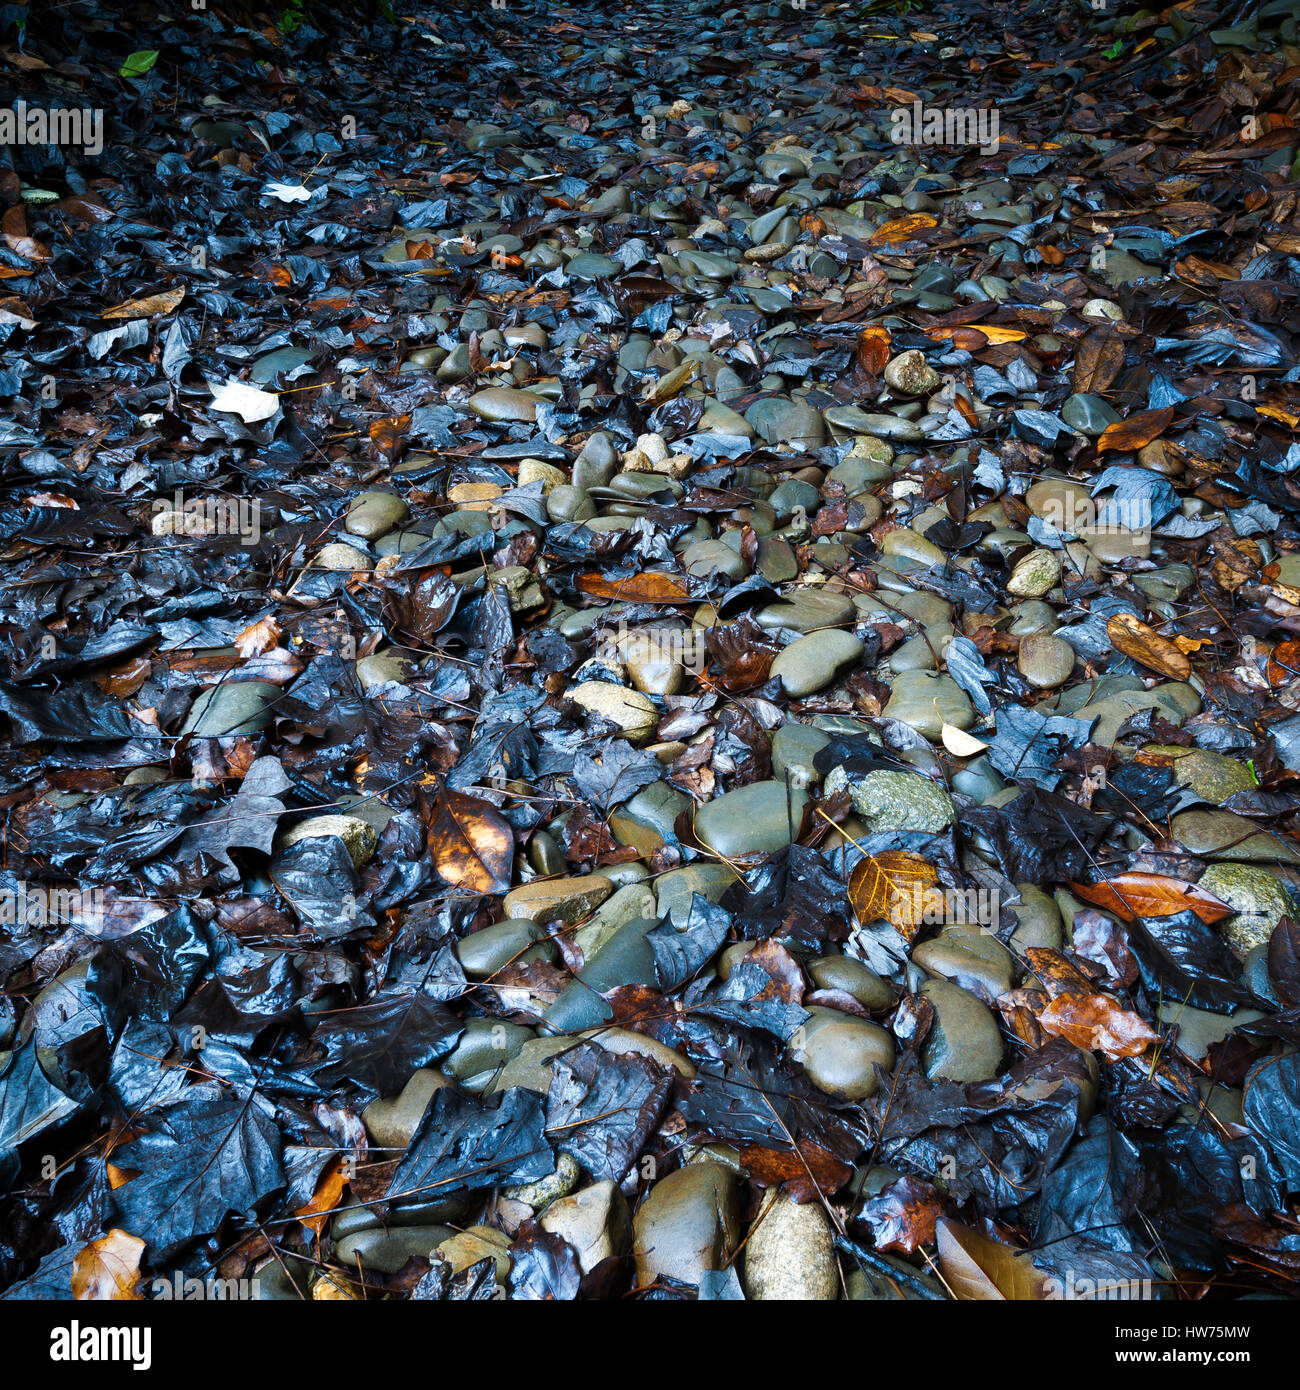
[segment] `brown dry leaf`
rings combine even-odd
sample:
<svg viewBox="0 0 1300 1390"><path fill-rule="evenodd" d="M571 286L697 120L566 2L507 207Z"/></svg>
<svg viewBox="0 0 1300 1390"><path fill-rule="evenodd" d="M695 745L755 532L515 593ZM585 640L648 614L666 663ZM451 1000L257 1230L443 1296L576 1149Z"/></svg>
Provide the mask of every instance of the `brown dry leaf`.
<svg viewBox="0 0 1300 1390"><path fill-rule="evenodd" d="M1291 429L1295 429L1300 423L1300 416L1277 406L1262 404L1255 407L1258 414L1285 424Z"/></svg>
<svg viewBox="0 0 1300 1390"><path fill-rule="evenodd" d="M1107 427L1097 441L1096 450L1098 454L1110 451L1134 451L1139 450L1157 439L1174 419L1174 407L1169 407L1141 412Z"/></svg>
<svg viewBox="0 0 1300 1390"><path fill-rule="evenodd" d="M294 1215L319 1238L323 1233L324 1226L329 1216L338 1206L347 1182L340 1157L334 1157L326 1166L317 1182L311 1201L305 1205L295 1210Z"/></svg>
<svg viewBox="0 0 1300 1390"><path fill-rule="evenodd" d="M105 310L102 317L106 319L124 319L129 320L156 316L169 313L175 310L185 298L186 290L184 286L180 286L175 289L151 296L128 301Z"/></svg>
<svg viewBox="0 0 1300 1390"><path fill-rule="evenodd" d="M26 210L24 204L18 204L6 210L0 223L6 245L17 254L31 261L47 261L51 259L51 253L44 245L27 234L26 221Z"/></svg>
<svg viewBox="0 0 1300 1390"><path fill-rule="evenodd" d="M1263 564L1263 555L1257 543L1248 538L1233 537L1221 539L1215 536L1215 556L1210 570L1215 582L1227 592L1232 593L1256 578Z"/></svg>
<svg viewBox="0 0 1300 1390"><path fill-rule="evenodd" d="M891 340L890 330L882 326L868 326L860 332L855 353L856 360L863 370L872 375L880 375L889 361Z"/></svg>
<svg viewBox="0 0 1300 1390"><path fill-rule="evenodd" d="M747 1144L739 1146L740 1162L753 1180L764 1186L782 1185L797 1201L805 1203L829 1196L840 1190L852 1175L852 1170L842 1160L801 1136L796 1142L796 1149L783 1151Z"/></svg>
<svg viewBox="0 0 1300 1390"><path fill-rule="evenodd" d="M648 571L623 578L608 579L596 574L583 574L578 577L577 586L581 591L592 596L632 602L680 602L692 599L689 582L685 577L657 571Z"/></svg>
<svg viewBox="0 0 1300 1390"><path fill-rule="evenodd" d="M1022 341L1028 336L1025 331L994 325L977 324L951 327L933 327L926 330L927 336L937 339L952 339L957 347L967 347L968 339L962 336L977 333L984 338L986 344L999 344ZM975 344L976 348L985 344Z"/></svg>
<svg viewBox="0 0 1300 1390"><path fill-rule="evenodd" d="M1195 639L1176 634L1173 640L1178 649L1186 654L1193 654L1203 647L1213 645L1213 639L1207 638L1199 638Z"/></svg>
<svg viewBox="0 0 1300 1390"><path fill-rule="evenodd" d="M385 462L394 462L404 451L412 418L408 413L398 416L384 417L371 423L368 431L370 440L378 457Z"/></svg>
<svg viewBox="0 0 1300 1390"><path fill-rule="evenodd" d="M888 1185L863 1204L857 1218L871 1229L874 1247L878 1250L897 1250L909 1255L936 1241L936 1221L942 1217L944 1208L942 1196L932 1184L910 1176L906 1176Z"/></svg>
<svg viewBox="0 0 1300 1390"><path fill-rule="evenodd" d="M1150 1046L1159 1041L1159 1035L1137 1014L1123 1009L1116 1001L1105 995L1094 994L1086 996L1061 995L1051 1001L1038 1017L1039 1024L1048 1035L1060 1036L1085 1051L1102 1051L1110 1061L1139 1056Z"/></svg>
<svg viewBox="0 0 1300 1390"><path fill-rule="evenodd" d="M71 1286L74 1299L81 1301L136 1301L142 1297L137 1288L140 1275L140 1262L146 1246L146 1241L116 1227L81 1249L73 1259Z"/></svg>
<svg viewBox="0 0 1300 1390"><path fill-rule="evenodd" d="M1015 1250L951 1219L941 1219L935 1224L940 1273L956 1299L980 1301L1042 1301L1047 1298L1048 1276L1033 1266L1032 1252Z"/></svg>
<svg viewBox="0 0 1300 1390"><path fill-rule="evenodd" d="M1107 632L1114 647L1122 653L1142 665L1174 680L1186 681L1192 671L1188 658L1174 642L1161 636L1131 613L1120 613L1107 621Z"/></svg>
<svg viewBox="0 0 1300 1390"><path fill-rule="evenodd" d="M1123 340L1112 328L1098 327L1087 332L1079 343L1073 367L1072 383L1075 393L1101 394L1110 386L1123 365L1125 353Z"/></svg>
<svg viewBox="0 0 1300 1390"><path fill-rule="evenodd" d="M152 671L152 664L148 657L138 654L103 670L94 679L96 686L107 695L122 698L135 694Z"/></svg>
<svg viewBox="0 0 1300 1390"><path fill-rule="evenodd" d="M1268 658L1265 674L1271 686L1279 688L1300 677L1300 640L1291 639L1278 644Z"/></svg>
<svg viewBox="0 0 1300 1390"><path fill-rule="evenodd" d="M1128 872L1096 884L1070 883L1070 889L1078 896L1127 921L1132 921L1137 917L1164 917L1191 909L1203 923L1213 924L1231 915L1234 909L1195 885L1180 879L1142 872Z"/></svg>
<svg viewBox="0 0 1300 1390"><path fill-rule="evenodd" d="M247 627L235 637L234 644L241 657L248 658L261 655L277 647L281 636L281 630L274 618L268 616Z"/></svg>
<svg viewBox="0 0 1300 1390"><path fill-rule="evenodd" d="M509 889L514 855L513 833L508 822L488 803L442 787L435 802L427 837L427 842L437 870L452 886L480 893L502 893Z"/></svg>
<svg viewBox="0 0 1300 1390"><path fill-rule="evenodd" d="M912 943L932 909L942 902L942 896L936 887L938 871L921 856L905 851L888 851L875 856L865 856L850 873L847 890L850 903L861 925L886 917L905 940Z"/></svg>
<svg viewBox="0 0 1300 1390"><path fill-rule="evenodd" d="M915 213L886 222L873 233L868 244L876 246L906 241L912 239L920 233L938 225L938 219L926 213Z"/></svg>

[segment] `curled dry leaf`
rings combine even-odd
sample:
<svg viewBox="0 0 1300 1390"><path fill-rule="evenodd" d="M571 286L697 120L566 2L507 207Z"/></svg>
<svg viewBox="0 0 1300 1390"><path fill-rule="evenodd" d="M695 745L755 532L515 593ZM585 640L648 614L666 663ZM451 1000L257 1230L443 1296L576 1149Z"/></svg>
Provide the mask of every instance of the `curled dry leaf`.
<svg viewBox="0 0 1300 1390"><path fill-rule="evenodd" d="M488 803L452 790L443 786L435 800L427 837L427 844L438 872L453 886L478 893L499 893L509 889L514 855L513 833L508 822Z"/></svg>
<svg viewBox="0 0 1300 1390"><path fill-rule="evenodd" d="M848 883L848 898L858 920L863 926L885 917L909 943L915 939L921 927L942 899L937 886L937 870L921 856L905 851L888 851L875 856L867 855L853 868Z"/></svg>
<svg viewBox="0 0 1300 1390"><path fill-rule="evenodd" d="M1062 994L1051 1001L1038 1017L1039 1025L1050 1035L1060 1036L1087 1051L1101 1051L1112 1061L1141 1055L1150 1046L1159 1041L1159 1035L1137 1014L1123 1009L1115 1000L1100 994L1081 996Z"/></svg>
<svg viewBox="0 0 1300 1390"><path fill-rule="evenodd" d="M1070 888L1078 896L1127 921L1140 917L1164 917L1190 910L1202 921L1211 925L1231 915L1234 909L1192 883L1175 878L1142 872L1128 872L1096 884L1071 883Z"/></svg>
<svg viewBox="0 0 1300 1390"><path fill-rule="evenodd" d="M140 1273L140 1263L147 1242L122 1229L114 1228L81 1249L74 1258L71 1277L72 1296L78 1301L137 1301L141 1296L137 1290Z"/></svg>
<svg viewBox="0 0 1300 1390"><path fill-rule="evenodd" d="M871 1229L874 1247L879 1250L896 1250L909 1255L936 1241L936 1222L942 1217L944 1205L942 1196L932 1184L911 1176L905 1176L889 1185L864 1203L858 1218Z"/></svg>
<svg viewBox="0 0 1300 1390"><path fill-rule="evenodd" d="M268 616L261 619L247 627L235 637L234 644L241 657L245 659L261 655L273 649L278 645L281 634L281 630L274 618Z"/></svg>
<svg viewBox="0 0 1300 1390"><path fill-rule="evenodd" d="M946 722L942 724L941 733L942 741L946 749L955 756L964 757L974 756L989 747L986 743Z"/></svg>
<svg viewBox="0 0 1300 1390"><path fill-rule="evenodd" d="M979 1301L1042 1301L1048 1297L1048 1276L1034 1266L1031 1251L1019 1250L990 1238L956 1221L942 1218L936 1225L939 1269L944 1280L956 1299Z"/></svg>
<svg viewBox="0 0 1300 1390"><path fill-rule="evenodd" d="M1190 661L1174 642L1161 636L1145 623L1130 613L1121 613L1107 620L1107 633L1115 648L1138 663L1174 680L1186 680L1191 673Z"/></svg>
<svg viewBox="0 0 1300 1390"><path fill-rule="evenodd" d="M334 1157L326 1166L317 1182L316 1189L310 1202L295 1210L295 1215L319 1238L323 1233L326 1221L339 1205L347 1181L341 1157Z"/></svg>

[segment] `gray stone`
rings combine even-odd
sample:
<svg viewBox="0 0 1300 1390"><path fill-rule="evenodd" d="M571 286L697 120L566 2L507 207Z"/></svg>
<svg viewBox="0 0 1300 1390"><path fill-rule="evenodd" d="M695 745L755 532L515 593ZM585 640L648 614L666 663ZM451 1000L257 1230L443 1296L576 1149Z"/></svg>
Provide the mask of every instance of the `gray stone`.
<svg viewBox="0 0 1300 1390"><path fill-rule="evenodd" d="M631 1238L631 1220L626 1200L614 1182L604 1181L553 1201L540 1216L540 1225L547 1231L564 1239L576 1252L583 1274L590 1273L602 1260L621 1257L627 1253Z"/></svg>
<svg viewBox="0 0 1300 1390"><path fill-rule="evenodd" d="M1032 551L1018 562L1007 582L1007 592L1018 597L1040 598L1059 584L1061 572L1061 560L1055 552L1040 549Z"/></svg>
<svg viewBox="0 0 1300 1390"><path fill-rule="evenodd" d="M659 717L658 708L647 695L604 681L583 681L566 692L568 699L618 726L632 743L646 743L653 733Z"/></svg>
<svg viewBox="0 0 1300 1390"><path fill-rule="evenodd" d="M514 421L531 422L535 420L539 398L529 392L513 388L493 387L478 392L471 396L467 404L474 413L485 420L510 422Z"/></svg>
<svg viewBox="0 0 1300 1390"><path fill-rule="evenodd" d="M349 508L344 524L345 532L370 540L385 535L409 516L409 507L404 499L391 493L373 491L362 494L355 499Z"/></svg>
<svg viewBox="0 0 1300 1390"><path fill-rule="evenodd" d="M888 1008L894 1001L894 991L888 982L873 972L861 962L849 956L837 955L819 958L808 965L808 972L819 989L836 990L849 994L867 1009L880 1010Z"/></svg>
<svg viewBox="0 0 1300 1390"><path fill-rule="evenodd" d="M864 650L863 643L851 633L833 628L807 634L789 645L773 661L770 673L771 677L780 679L784 692L794 698L801 698L823 688L860 661Z"/></svg>
<svg viewBox="0 0 1300 1390"><path fill-rule="evenodd" d="M508 918L525 918L544 923L559 920L570 926L592 912L614 891L614 885L600 874L562 879L535 880L511 890L502 901L504 910Z"/></svg>
<svg viewBox="0 0 1300 1390"><path fill-rule="evenodd" d="M1170 824L1172 839L1194 854L1214 859L1250 862L1267 862L1300 863L1300 854L1289 844L1279 837L1259 829L1256 823L1228 811L1191 810L1174 816Z"/></svg>
<svg viewBox="0 0 1300 1390"><path fill-rule="evenodd" d="M1036 633L1022 638L1017 657L1018 669L1030 685L1038 689L1053 688L1065 682L1072 672L1076 657L1074 649L1062 639L1047 633Z"/></svg>
<svg viewBox="0 0 1300 1390"><path fill-rule="evenodd" d="M719 1163L692 1163L657 1181L635 1214L633 1245L637 1287L645 1287L666 1276L696 1286L705 1272L722 1268L730 1259L740 1239L739 1207L735 1175Z"/></svg>
<svg viewBox="0 0 1300 1390"><path fill-rule="evenodd" d="M1252 948L1265 944L1281 917L1292 912L1291 900L1280 881L1269 870L1245 864L1224 862L1211 865L1200 878L1198 886L1231 906L1238 915L1225 921L1220 927L1238 957L1244 959Z"/></svg>
<svg viewBox="0 0 1300 1390"><path fill-rule="evenodd" d="M931 979L921 986L921 993L934 1005L935 1015L930 1034L923 1047L922 1059L928 1078L967 1083L987 1080L996 1075L1002 1056L1002 1040L993 1014L974 994L946 980Z"/></svg>
<svg viewBox="0 0 1300 1390"><path fill-rule="evenodd" d="M812 1084L824 1092L845 1100L859 1100L873 1095L877 1088L876 1065L889 1072L894 1062L893 1042L888 1032L877 1025L840 1011L814 1006L808 1010L810 1017L790 1038L790 1048L794 1059L800 1063Z"/></svg>
<svg viewBox="0 0 1300 1390"><path fill-rule="evenodd" d="M694 833L701 844L723 859L755 853L773 853L791 843L798 829L808 795L804 789L771 780L751 783L710 801L695 813Z"/></svg>
<svg viewBox="0 0 1300 1390"><path fill-rule="evenodd" d="M922 670L913 670L899 673L892 682L891 697L884 710L885 717L898 719L931 740L940 739L944 722L962 730L969 730L975 721L974 710L968 697L950 676Z"/></svg>
<svg viewBox="0 0 1300 1390"><path fill-rule="evenodd" d="M236 736L255 733L266 727L274 716L269 706L282 695L280 688L265 681L228 681L201 692L194 702L179 732L204 737Z"/></svg>
<svg viewBox="0 0 1300 1390"><path fill-rule="evenodd" d="M953 822L955 814L951 799L941 785L920 774L889 771L872 771L861 777L845 775L843 769L835 768L826 780L826 792L830 795L847 785L851 802L873 831L898 830L938 833Z"/></svg>
<svg viewBox="0 0 1300 1390"><path fill-rule="evenodd" d="M430 1068L422 1068L414 1073L397 1096L374 1101L363 1110L362 1119L373 1146L382 1149L405 1149L438 1090L454 1084L448 1077Z"/></svg>
<svg viewBox="0 0 1300 1390"><path fill-rule="evenodd" d="M361 867L373 856L378 842L376 831L366 821L350 815L322 815L311 817L295 825L282 836L279 848L286 849L306 839L334 836L341 840L347 849L354 866Z"/></svg>

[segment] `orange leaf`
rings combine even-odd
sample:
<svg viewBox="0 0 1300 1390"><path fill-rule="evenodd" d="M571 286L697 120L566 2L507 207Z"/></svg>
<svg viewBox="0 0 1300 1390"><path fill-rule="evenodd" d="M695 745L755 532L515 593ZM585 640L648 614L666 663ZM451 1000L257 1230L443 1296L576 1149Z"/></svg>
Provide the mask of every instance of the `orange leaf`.
<svg viewBox="0 0 1300 1390"><path fill-rule="evenodd" d="M875 231L869 240L869 244L878 245L903 242L913 239L920 233L938 225L937 219L929 214L921 213L915 213L887 222Z"/></svg>
<svg viewBox="0 0 1300 1390"><path fill-rule="evenodd" d="M909 943L915 939L924 923L933 917L935 908L942 904L942 895L937 888L937 870L921 856L904 851L887 851L875 856L867 855L852 869L847 888L849 900L859 923L864 926L886 917Z"/></svg>
<svg viewBox="0 0 1300 1390"><path fill-rule="evenodd" d="M1137 1014L1123 1009L1109 996L1095 994L1086 996L1059 995L1039 1015L1038 1022L1046 1033L1062 1037L1085 1051L1101 1051L1112 1061L1141 1055L1151 1045L1159 1041L1159 1035Z"/></svg>
<svg viewBox="0 0 1300 1390"><path fill-rule="evenodd" d="M1097 441L1096 449L1098 454L1110 451L1133 451L1141 449L1161 435L1174 418L1174 407L1169 407L1141 412L1107 427Z"/></svg>
<svg viewBox="0 0 1300 1390"><path fill-rule="evenodd" d="M1129 872L1096 884L1071 883L1070 888L1075 894L1128 922L1138 917L1164 917L1190 910L1204 923L1213 924L1231 915L1234 909L1195 885L1180 879L1142 872Z"/></svg>
<svg viewBox="0 0 1300 1390"><path fill-rule="evenodd" d="M312 1199L308 1204L295 1210L294 1215L313 1231L318 1238L322 1235L325 1222L338 1205L347 1181L344 1175L342 1160L336 1156L326 1166L318 1180Z"/></svg>
<svg viewBox="0 0 1300 1390"><path fill-rule="evenodd" d="M855 354L857 361L863 370L873 375L881 374L888 362L890 355L891 334L888 329L882 326L869 326L860 332Z"/></svg>
<svg viewBox="0 0 1300 1390"><path fill-rule="evenodd" d="M104 311L102 317L106 319L122 319L127 320L164 315L175 310L185 298L186 290L183 285L172 290L146 297L124 302Z"/></svg>
<svg viewBox="0 0 1300 1390"><path fill-rule="evenodd" d="M951 327L938 327L926 329L927 336L937 339L952 339L955 345L972 351L986 344L974 343L972 347L967 347L967 339L962 336L974 333L981 334L987 344L999 344L1024 340L1027 336L1025 331L995 325L974 324Z"/></svg>
<svg viewBox="0 0 1300 1390"><path fill-rule="evenodd" d="M609 579L593 574L581 574L577 580L577 588L591 596L633 602L681 602L693 599L687 580L683 577L658 571L648 571L619 579Z"/></svg>
<svg viewBox="0 0 1300 1390"><path fill-rule="evenodd" d="M1161 636L1131 613L1120 613L1107 621L1107 632L1114 647L1133 660L1174 680L1185 681L1191 673L1190 661L1174 642Z"/></svg>
<svg viewBox="0 0 1300 1390"><path fill-rule="evenodd" d="M74 1299L82 1301L135 1301L141 1298L137 1286L140 1276L139 1264L146 1246L145 1241L123 1230L115 1228L81 1249L73 1259L71 1286Z"/></svg>

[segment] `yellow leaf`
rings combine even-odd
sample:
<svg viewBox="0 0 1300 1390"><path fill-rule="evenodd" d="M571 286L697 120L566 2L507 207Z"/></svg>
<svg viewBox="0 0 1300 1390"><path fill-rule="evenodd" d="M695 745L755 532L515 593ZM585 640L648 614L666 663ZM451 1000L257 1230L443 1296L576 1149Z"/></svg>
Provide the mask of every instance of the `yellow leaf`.
<svg viewBox="0 0 1300 1390"><path fill-rule="evenodd" d="M865 856L850 873L847 890L850 903L859 922L862 926L886 917L909 944L919 933L920 928L942 903L942 894L937 888L937 873L934 866L918 855L903 851L888 851L875 856Z"/></svg>
<svg viewBox="0 0 1300 1390"><path fill-rule="evenodd" d="M135 319L155 316L170 313L178 307L185 297L186 289L182 286L163 293L122 303L104 311L102 317L106 319Z"/></svg>
<svg viewBox="0 0 1300 1390"><path fill-rule="evenodd" d="M145 1241L123 1230L114 1228L103 1236L89 1243L74 1257L71 1276L71 1286L74 1298L83 1301L133 1301L141 1298L136 1288L140 1277L139 1264L145 1248Z"/></svg>
<svg viewBox="0 0 1300 1390"><path fill-rule="evenodd" d="M937 225L937 218L924 213L914 213L885 223L872 234L869 244L878 245L911 240L919 233Z"/></svg>

